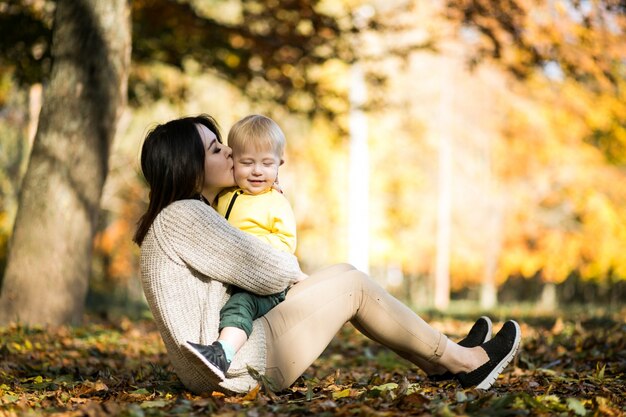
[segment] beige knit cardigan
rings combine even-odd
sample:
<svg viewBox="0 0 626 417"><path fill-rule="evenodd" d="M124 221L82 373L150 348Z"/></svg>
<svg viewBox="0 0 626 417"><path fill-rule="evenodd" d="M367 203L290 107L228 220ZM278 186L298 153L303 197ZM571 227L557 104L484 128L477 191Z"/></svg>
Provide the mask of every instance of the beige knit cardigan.
<svg viewBox="0 0 626 417"><path fill-rule="evenodd" d="M266 351L264 326L256 319L251 336L234 358L223 382L211 378L180 349L180 345L186 341L210 345L218 336L219 311L229 297L231 284L260 295L274 294L283 290L297 279L301 273L297 259L293 255L278 250L250 235L246 234L231 226L212 208L199 200L181 200L168 205L155 219L141 245L141 275L143 290L167 350L169 358L180 380L191 391L198 394L212 391L233 392L246 392L258 383L249 375L248 366L264 375Z"/></svg>

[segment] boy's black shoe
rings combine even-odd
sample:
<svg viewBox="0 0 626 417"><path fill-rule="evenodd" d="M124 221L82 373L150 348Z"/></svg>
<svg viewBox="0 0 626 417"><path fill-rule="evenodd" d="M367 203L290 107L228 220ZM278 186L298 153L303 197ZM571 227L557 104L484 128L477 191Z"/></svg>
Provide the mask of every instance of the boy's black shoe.
<svg viewBox="0 0 626 417"><path fill-rule="evenodd" d="M182 348L192 354L205 368L222 381L226 378L225 374L231 364L227 359L222 345L216 341L209 345L203 345L187 341L185 344L181 345Z"/></svg>
<svg viewBox="0 0 626 417"><path fill-rule="evenodd" d="M469 348L479 346L491 339L492 335L492 323L488 316L481 316L475 323L470 330L467 336L462 340L458 342L458 345ZM445 381L454 379L456 375L447 370L444 374L431 375L427 376L430 381L437 382Z"/></svg>
<svg viewBox="0 0 626 417"><path fill-rule="evenodd" d="M486 352L489 358L488 362L473 371L466 373L457 373L456 377L464 388L474 387L485 390L491 387L499 375L512 360L519 349L521 340L521 329L516 321L508 320L494 338L481 346Z"/></svg>

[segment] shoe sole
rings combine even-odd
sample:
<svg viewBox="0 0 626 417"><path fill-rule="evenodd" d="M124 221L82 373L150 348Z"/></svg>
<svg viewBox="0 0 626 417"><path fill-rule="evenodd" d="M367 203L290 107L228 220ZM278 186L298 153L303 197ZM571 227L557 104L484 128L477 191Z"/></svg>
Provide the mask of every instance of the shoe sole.
<svg viewBox="0 0 626 417"><path fill-rule="evenodd" d="M510 321L515 325L516 329L516 337L513 346L510 351L498 364L487 377L476 386L477 389L481 389L486 390L490 388L496 380L497 378L513 359L517 353L519 349L521 340L521 330L519 325L516 321L512 320Z"/></svg>
<svg viewBox="0 0 626 417"><path fill-rule="evenodd" d="M191 353L196 360L196 365L206 368L212 375L222 381L226 380L225 374L221 370L211 363L192 346L186 342L180 346L181 348L189 353Z"/></svg>

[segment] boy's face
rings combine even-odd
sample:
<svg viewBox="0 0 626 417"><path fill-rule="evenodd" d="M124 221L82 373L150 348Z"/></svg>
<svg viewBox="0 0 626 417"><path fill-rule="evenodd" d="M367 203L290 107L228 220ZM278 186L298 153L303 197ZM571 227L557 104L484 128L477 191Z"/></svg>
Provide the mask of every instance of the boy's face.
<svg viewBox="0 0 626 417"><path fill-rule="evenodd" d="M276 180L278 173L278 169L282 162L280 158L271 150L266 150L260 151L252 149L243 149L233 154L234 166L234 177L237 184L245 193L255 195L266 191L270 189Z"/></svg>

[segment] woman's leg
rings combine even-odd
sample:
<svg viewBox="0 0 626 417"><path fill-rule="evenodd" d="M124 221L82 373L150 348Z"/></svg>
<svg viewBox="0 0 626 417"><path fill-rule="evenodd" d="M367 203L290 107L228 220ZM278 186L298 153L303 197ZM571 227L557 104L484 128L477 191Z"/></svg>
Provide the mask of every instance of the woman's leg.
<svg viewBox="0 0 626 417"><path fill-rule="evenodd" d="M281 389L290 386L323 351L342 326L349 321L371 338L392 349L417 364L440 360L449 341L443 334L430 326L415 313L388 293L365 274L348 265L343 264L328 268L312 275L307 279L297 284L288 292L285 300L263 317L267 339L267 374Z"/></svg>
<svg viewBox="0 0 626 417"><path fill-rule="evenodd" d="M414 355L411 355L404 352L399 351L395 351L398 355L410 361L416 365L429 375L436 375L444 373L448 369L436 363ZM373 335L367 332L366 330L356 323L352 322L353 326L360 332L370 339L381 344L385 344L379 340ZM446 353L444 350L444 354Z"/></svg>

